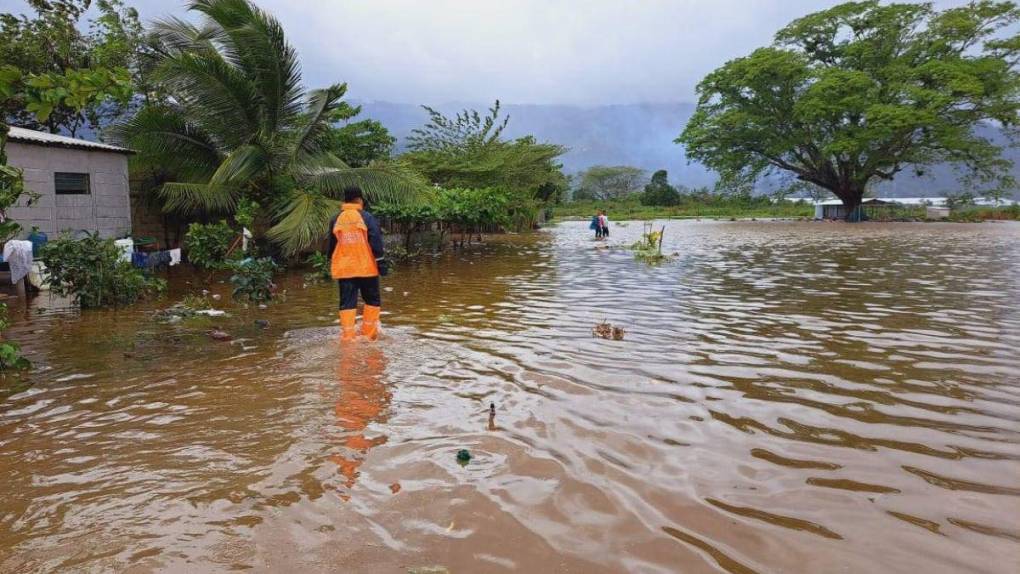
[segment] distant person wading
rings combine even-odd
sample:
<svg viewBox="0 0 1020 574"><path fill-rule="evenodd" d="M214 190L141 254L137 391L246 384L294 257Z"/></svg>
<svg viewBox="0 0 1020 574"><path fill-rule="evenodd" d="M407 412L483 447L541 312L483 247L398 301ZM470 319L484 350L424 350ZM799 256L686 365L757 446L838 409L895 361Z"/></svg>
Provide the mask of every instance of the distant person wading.
<svg viewBox="0 0 1020 574"><path fill-rule="evenodd" d="M596 214L592 217L589 228L595 230L595 239L604 239L608 238L609 232L609 222L604 210L596 210Z"/></svg>
<svg viewBox="0 0 1020 574"><path fill-rule="evenodd" d="M357 335L356 328L357 304L359 291L364 303L361 333L367 340L377 340L380 327L380 276L388 275L388 266L385 258L382 232L377 220L365 210L365 203L360 187L349 187L344 190L344 201L340 214L331 221L328 251L330 255L332 277L339 282L341 341L353 341Z"/></svg>

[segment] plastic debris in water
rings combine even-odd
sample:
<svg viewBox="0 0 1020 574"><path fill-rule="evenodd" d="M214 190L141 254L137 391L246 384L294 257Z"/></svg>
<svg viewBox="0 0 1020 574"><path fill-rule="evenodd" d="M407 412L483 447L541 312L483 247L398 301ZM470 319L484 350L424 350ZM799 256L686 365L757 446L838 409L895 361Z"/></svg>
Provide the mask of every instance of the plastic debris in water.
<svg viewBox="0 0 1020 574"><path fill-rule="evenodd" d="M213 339L221 341L226 341L231 340L232 337L227 333L219 329L212 329L214 330L207 331L207 335Z"/></svg>
<svg viewBox="0 0 1020 574"><path fill-rule="evenodd" d="M472 456L467 449L460 449L457 453L456 458L461 464L465 464L471 460Z"/></svg>

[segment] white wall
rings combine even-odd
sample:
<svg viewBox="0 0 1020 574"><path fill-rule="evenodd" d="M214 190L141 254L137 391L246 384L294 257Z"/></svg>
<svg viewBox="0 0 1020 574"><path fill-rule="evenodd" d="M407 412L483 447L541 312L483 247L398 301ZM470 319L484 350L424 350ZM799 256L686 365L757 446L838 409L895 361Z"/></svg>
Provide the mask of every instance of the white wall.
<svg viewBox="0 0 1020 574"><path fill-rule="evenodd" d="M25 186L42 196L28 208L25 197L16 206L8 210L8 215L23 226L25 236L34 225L53 237L64 231L97 231L104 237L121 237L131 232L131 219L127 159L126 154L17 143L9 140L6 147L8 163L24 170ZM91 195L56 195L54 189L54 172L90 173Z"/></svg>

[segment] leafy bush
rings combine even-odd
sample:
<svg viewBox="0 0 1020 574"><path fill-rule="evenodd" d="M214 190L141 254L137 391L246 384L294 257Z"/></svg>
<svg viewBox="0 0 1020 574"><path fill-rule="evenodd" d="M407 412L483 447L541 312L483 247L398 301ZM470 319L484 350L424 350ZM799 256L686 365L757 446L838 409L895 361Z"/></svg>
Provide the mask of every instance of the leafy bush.
<svg viewBox="0 0 1020 574"><path fill-rule="evenodd" d="M128 262L121 260L121 252L112 239L102 239L96 234L91 234L81 240L61 237L41 247L40 256L46 267L47 279L55 295L70 296L83 308L92 308L130 304L141 298L161 293L167 288L164 280L148 277Z"/></svg>
<svg viewBox="0 0 1020 574"><path fill-rule="evenodd" d="M438 221L438 214L434 205L422 202L404 202L400 203L383 203L373 206L372 213L398 226L399 232L404 239L403 250L410 253L413 235L425 229L432 224Z"/></svg>
<svg viewBox="0 0 1020 574"><path fill-rule="evenodd" d="M458 225L462 231L471 231L488 226L496 227L505 225L509 220L509 211L510 197L508 192L497 188L454 188L440 190L436 203L436 210L440 219L446 222Z"/></svg>
<svg viewBox="0 0 1020 574"><path fill-rule="evenodd" d="M23 370L28 369L32 364L20 354L20 347L16 342L0 340L0 371L19 370ZM0 303L0 332L5 331L9 325L9 318L7 305L4 303Z"/></svg>
<svg viewBox="0 0 1020 574"><path fill-rule="evenodd" d="M329 258L326 254L317 251L310 254L305 262L313 268L314 272L306 275L306 280L314 281L319 280L332 280L331 267L331 263Z"/></svg>
<svg viewBox="0 0 1020 574"><path fill-rule="evenodd" d="M220 269L226 266L227 253L237 234L224 220L218 223L208 224L192 223L189 227L184 240L184 246L189 261L197 267L209 269Z"/></svg>
<svg viewBox="0 0 1020 574"><path fill-rule="evenodd" d="M235 221L241 226L250 230L254 228L254 224L260 207L260 204L248 198L242 198L238 203L234 216Z"/></svg>
<svg viewBox="0 0 1020 574"><path fill-rule="evenodd" d="M229 281L234 285L233 298L238 301L260 303L268 301L273 297L276 287L273 281L273 276L278 267L271 257L263 258L247 258L242 260L229 262L228 267L234 272Z"/></svg>

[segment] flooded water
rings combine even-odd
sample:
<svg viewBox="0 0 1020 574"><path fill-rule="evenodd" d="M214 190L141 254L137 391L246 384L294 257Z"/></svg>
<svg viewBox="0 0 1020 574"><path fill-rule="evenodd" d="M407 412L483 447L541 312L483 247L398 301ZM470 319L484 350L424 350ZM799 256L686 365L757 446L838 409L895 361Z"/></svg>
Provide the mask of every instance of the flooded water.
<svg viewBox="0 0 1020 574"><path fill-rule="evenodd" d="M587 572L1018 572L1020 552L1020 225L747 223L669 222L664 251L679 254L672 262L650 267L623 250L596 248L585 223L568 223L534 235L512 236L400 270L384 282L384 341L341 348L337 342L335 286L303 286L299 273L286 279L287 301L253 313L223 303L231 317L164 325L150 316L189 288L187 275L175 276L170 300L112 312L61 313L43 296L11 329L38 367L25 379L0 386L0 572L207 572L246 569L295 572ZM626 328L623 341L592 339L591 327L603 318ZM614 228L610 244L628 244L641 233L640 222ZM203 333L215 323L236 337L232 342L214 342ZM455 456L462 448L474 456L465 466ZM264 331L251 324L256 317L271 321Z"/></svg>

